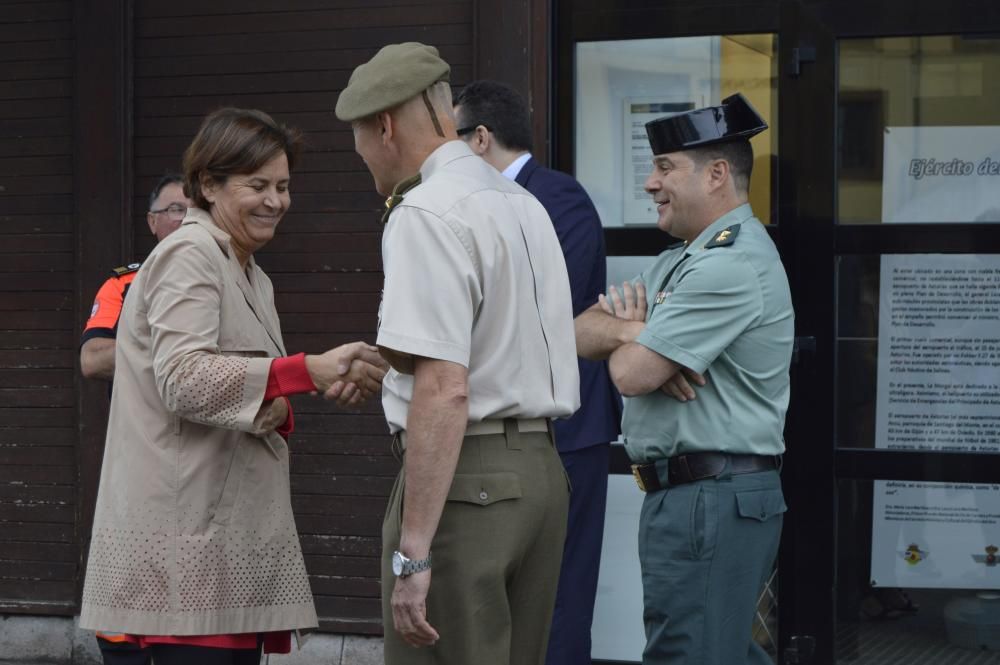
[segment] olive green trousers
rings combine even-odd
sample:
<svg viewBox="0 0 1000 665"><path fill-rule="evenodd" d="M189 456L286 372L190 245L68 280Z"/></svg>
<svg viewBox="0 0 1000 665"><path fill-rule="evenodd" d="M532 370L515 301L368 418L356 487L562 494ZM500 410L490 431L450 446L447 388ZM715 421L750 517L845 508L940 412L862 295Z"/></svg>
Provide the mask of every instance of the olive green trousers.
<svg viewBox="0 0 1000 665"><path fill-rule="evenodd" d="M427 601L428 620L441 637L433 647L414 648L403 642L394 629L390 600L395 582L390 558L399 545L405 482L403 470L396 479L383 525L382 576L382 605L385 634L385 665L543 665L558 581L567 521L569 485L549 432L521 432L508 420L504 433L465 437L457 469L432 546L432 579Z"/></svg>

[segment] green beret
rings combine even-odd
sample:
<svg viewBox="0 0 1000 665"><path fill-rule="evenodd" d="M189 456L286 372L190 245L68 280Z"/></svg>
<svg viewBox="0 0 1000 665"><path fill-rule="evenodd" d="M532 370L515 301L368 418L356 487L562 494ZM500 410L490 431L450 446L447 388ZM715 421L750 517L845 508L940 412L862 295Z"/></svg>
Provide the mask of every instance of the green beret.
<svg viewBox="0 0 1000 665"><path fill-rule="evenodd" d="M439 56L437 48L416 42L384 46L371 60L357 67L352 74L346 87L338 97L335 112L338 119L348 122L367 117L394 107L412 98L438 82L449 80L450 66Z"/></svg>

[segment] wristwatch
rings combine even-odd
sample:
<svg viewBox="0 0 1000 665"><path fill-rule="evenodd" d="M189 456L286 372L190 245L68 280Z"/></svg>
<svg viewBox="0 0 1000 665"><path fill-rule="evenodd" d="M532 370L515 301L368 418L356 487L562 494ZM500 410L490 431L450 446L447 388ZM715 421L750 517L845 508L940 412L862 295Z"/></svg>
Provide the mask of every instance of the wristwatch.
<svg viewBox="0 0 1000 665"><path fill-rule="evenodd" d="M392 558L392 570L395 576L402 578L408 577L408 576L431 568L431 556L430 552L426 558L418 560L412 560L407 557L398 551L394 551Z"/></svg>

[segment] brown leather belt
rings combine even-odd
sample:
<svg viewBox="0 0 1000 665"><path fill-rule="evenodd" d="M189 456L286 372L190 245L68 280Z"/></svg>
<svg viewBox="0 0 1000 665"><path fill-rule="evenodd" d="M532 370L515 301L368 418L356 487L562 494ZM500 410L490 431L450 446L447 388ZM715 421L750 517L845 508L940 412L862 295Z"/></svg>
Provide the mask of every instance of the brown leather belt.
<svg viewBox="0 0 1000 665"><path fill-rule="evenodd" d="M670 486L679 485L716 477L725 472L734 475L772 470L780 468L780 456L771 456L714 452L701 452L680 455L650 463L631 465L633 475L640 489L645 492L655 492Z"/></svg>

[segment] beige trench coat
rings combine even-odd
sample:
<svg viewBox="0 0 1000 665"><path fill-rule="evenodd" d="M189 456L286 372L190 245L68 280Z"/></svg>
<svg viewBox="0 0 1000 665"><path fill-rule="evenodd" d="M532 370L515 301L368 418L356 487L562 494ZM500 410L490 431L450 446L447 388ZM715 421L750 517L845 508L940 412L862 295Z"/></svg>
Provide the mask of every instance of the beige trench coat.
<svg viewBox="0 0 1000 665"><path fill-rule="evenodd" d="M290 503L288 446L279 434L260 431L255 417L263 400L271 358L285 355L270 280L251 258L245 272L229 247L229 236L214 225L206 211L191 209L181 228L158 245L137 274L124 303L117 336L116 369L107 437L79 623L83 628L146 635L207 635L309 628L318 624Z"/></svg>

